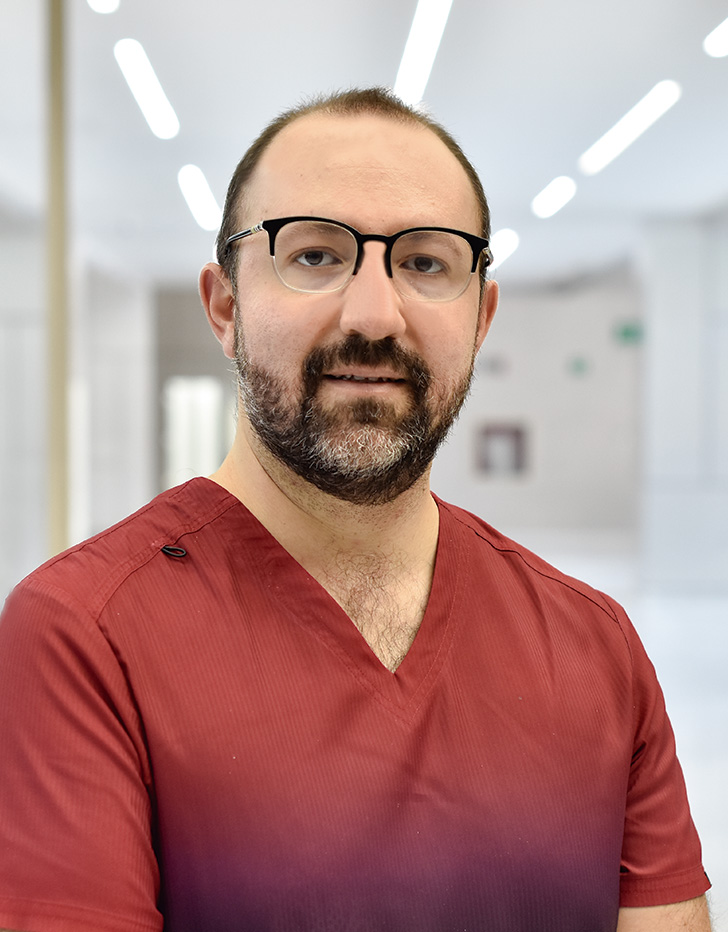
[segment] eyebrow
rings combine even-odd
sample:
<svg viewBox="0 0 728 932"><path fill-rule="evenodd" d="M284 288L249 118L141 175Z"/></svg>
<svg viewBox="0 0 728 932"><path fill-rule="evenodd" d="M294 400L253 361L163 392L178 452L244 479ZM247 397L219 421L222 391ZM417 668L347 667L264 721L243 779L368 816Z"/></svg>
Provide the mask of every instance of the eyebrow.
<svg viewBox="0 0 728 932"><path fill-rule="evenodd" d="M406 235L416 242L418 240L423 240L432 237L443 237L449 235L440 230L434 229L427 227L422 228L416 228L411 232ZM444 240L444 242L449 242L449 240Z"/></svg>
<svg viewBox="0 0 728 932"><path fill-rule="evenodd" d="M336 229L346 233L350 232L340 225L340 222L333 220L322 221L305 219L297 222L306 222L312 227L322 232L325 230L330 231L332 226Z"/></svg>

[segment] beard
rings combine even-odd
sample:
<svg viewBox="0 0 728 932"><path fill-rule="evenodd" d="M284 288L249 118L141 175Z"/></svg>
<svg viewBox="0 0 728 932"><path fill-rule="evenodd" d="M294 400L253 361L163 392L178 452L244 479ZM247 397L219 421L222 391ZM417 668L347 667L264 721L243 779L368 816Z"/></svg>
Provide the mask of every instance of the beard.
<svg viewBox="0 0 728 932"><path fill-rule="evenodd" d="M426 471L457 417L468 394L472 380L474 355L466 376L439 397L431 399L432 376L421 357L400 347L391 337L372 342L355 333L336 345L314 349L304 361L298 393L264 368L253 363L247 354L238 320L235 339L235 362L240 395L250 424L266 449L281 463L325 493L352 504L373 505L389 503L411 487ZM409 395L406 411L398 413L394 405L384 400L363 398L347 403L323 404L319 396L320 387L334 366L358 365L369 366L386 364L401 375Z"/></svg>

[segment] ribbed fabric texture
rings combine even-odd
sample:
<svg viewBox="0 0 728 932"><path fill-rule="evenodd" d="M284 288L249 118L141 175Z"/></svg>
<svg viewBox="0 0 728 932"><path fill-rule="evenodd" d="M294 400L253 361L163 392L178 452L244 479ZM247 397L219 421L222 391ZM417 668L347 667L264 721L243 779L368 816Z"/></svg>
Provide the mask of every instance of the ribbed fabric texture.
<svg viewBox="0 0 728 932"><path fill-rule="evenodd" d="M653 905L699 896L708 886L660 691L641 644L621 609L604 596L561 574L469 514L442 503L437 563L428 610L411 650L394 675L383 667L343 611L236 500L207 479L166 492L134 517L46 564L11 594L0 627L0 926L58 932L85 930L216 932L444 932L477 928L493 932L598 932L614 929L620 904Z"/></svg>

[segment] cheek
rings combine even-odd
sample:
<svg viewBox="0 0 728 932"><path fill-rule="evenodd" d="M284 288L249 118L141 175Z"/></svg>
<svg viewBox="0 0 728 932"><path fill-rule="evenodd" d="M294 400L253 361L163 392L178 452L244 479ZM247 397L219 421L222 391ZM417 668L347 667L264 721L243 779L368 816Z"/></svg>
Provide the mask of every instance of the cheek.
<svg viewBox="0 0 728 932"><path fill-rule="evenodd" d="M307 355L315 348L332 341L331 329L336 318L335 309L332 303L321 296L302 296L291 292L275 282L269 287L250 288L242 298L238 318L238 327L247 353L251 360L273 371L290 373L292 367L298 374Z"/></svg>
<svg viewBox="0 0 728 932"><path fill-rule="evenodd" d="M432 348L427 359L435 379L448 384L460 381L469 370L472 364L475 352L476 330L475 326L470 324L465 328L461 326L448 326L443 328L436 334L431 334L428 345Z"/></svg>
<svg viewBox="0 0 728 932"><path fill-rule="evenodd" d="M239 350L244 350L245 355L251 364L264 370L274 377L288 381L299 378L304 359L311 348L302 328L266 312L259 313L248 305L239 317L237 346Z"/></svg>

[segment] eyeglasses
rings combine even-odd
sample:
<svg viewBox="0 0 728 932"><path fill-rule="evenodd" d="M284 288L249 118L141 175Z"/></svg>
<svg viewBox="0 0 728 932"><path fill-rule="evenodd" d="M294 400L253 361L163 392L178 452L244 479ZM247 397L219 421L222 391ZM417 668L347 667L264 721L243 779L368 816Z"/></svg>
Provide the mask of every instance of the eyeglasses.
<svg viewBox="0 0 728 932"><path fill-rule="evenodd" d="M407 229L391 235L363 234L345 223L319 217L288 217L261 221L252 227L228 237L224 245L225 253L236 242L264 230L268 233L270 250L275 270L281 282L294 291L310 294L326 294L342 289L359 270L363 259L363 245L370 240L385 243L384 263L387 274L403 296L425 301L451 301L464 293L482 255L484 268L494 262L488 240L466 232L440 227L420 227Z"/></svg>

